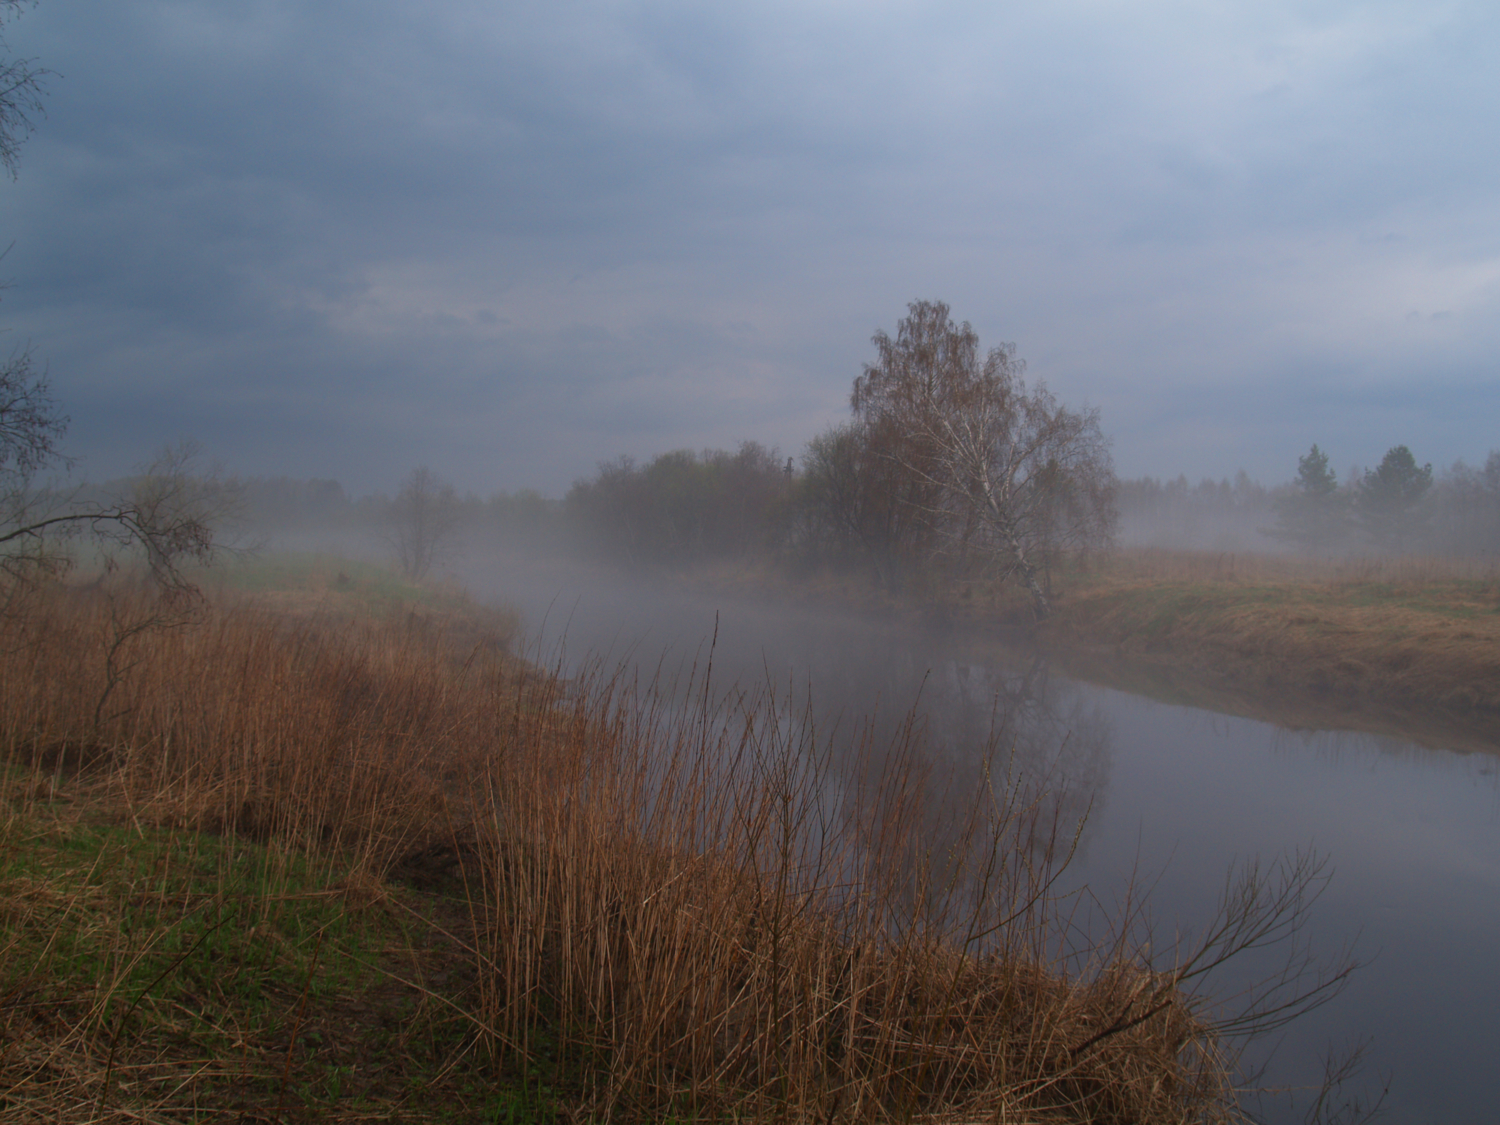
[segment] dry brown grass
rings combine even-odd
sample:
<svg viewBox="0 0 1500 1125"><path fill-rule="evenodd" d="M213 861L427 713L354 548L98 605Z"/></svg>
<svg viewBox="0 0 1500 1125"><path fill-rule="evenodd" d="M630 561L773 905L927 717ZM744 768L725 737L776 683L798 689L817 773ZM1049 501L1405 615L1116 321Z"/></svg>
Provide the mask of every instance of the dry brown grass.
<svg viewBox="0 0 1500 1125"><path fill-rule="evenodd" d="M13 808L36 808L60 788L138 834L157 828L249 838L341 866L340 893L379 897L380 878L435 863L460 877L464 904L441 932L469 959L474 988L453 1001L498 1090L542 1074L550 1104L593 1119L722 1119L1165 1122L1237 1121L1229 1051L1193 984L1224 949L1204 948L1157 972L1122 924L1111 941L1081 950L1051 886L1069 839L996 756L980 793L952 794L927 774L913 729L889 747L865 739L840 754L772 693L720 692L707 670L684 691L596 672L567 682L530 671L466 622L420 613L375 618L275 613L249 600L217 602L131 635L111 666L104 658L124 621L156 614L151 603L58 588L11 606L0 673L0 751L26 768ZM22 1104L46 1078L48 1105L69 1106L68 1073L93 1095L121 1020L78 1000L63 1026L4 1024L9 1045L0 1059L0 1095ZM138 1042L126 1054L141 1071L114 1091L118 1111L176 1120L209 1089L223 1059L156 1059ZM12 917L0 975L33 986ZM1271 915L1278 925L1302 910L1305 870ZM1228 912L1254 924L1265 884ZM10 884L6 907L26 915L25 886ZM1274 933L1251 924L1238 948Z"/></svg>
<svg viewBox="0 0 1500 1125"><path fill-rule="evenodd" d="M1495 583L1500 580L1500 563L1488 559L1417 555L1387 556L1332 556L1320 557L1270 554L1254 552L1219 552L1134 548L1092 557L1092 566L1079 572L1102 581L1195 583L1218 582L1249 584L1309 584L1335 588L1370 584L1419 585L1455 582Z"/></svg>
<svg viewBox="0 0 1500 1125"><path fill-rule="evenodd" d="M1493 751L1500 736L1500 562L1431 556L1311 558L1257 554L1131 549L1067 561L1050 576L1054 615L1038 626L1024 591L993 576L933 574L895 598L859 572L789 574L748 567L701 571L692 576L702 587L721 593L827 604L918 629L928 625L960 630L981 643L996 638L1039 642L1074 676L1176 702L1259 718L1289 726L1372 730L1439 746Z"/></svg>
<svg viewBox="0 0 1500 1125"><path fill-rule="evenodd" d="M536 1033L589 1076L584 1099L597 1114L875 1119L1169 1121L1229 1117L1225 1059L1174 976L1155 977L1122 947L1071 980L1058 969L1058 924L1044 854L1055 841L1021 791L999 779L979 801L931 791L908 744L835 759L769 698L732 697L713 708L683 710L611 682L579 692L563 709L578 736L548 740L548 728L524 729L498 773L506 800L481 830L490 923L484 955L497 972L489 1019L505 1041L525 1053Z"/></svg>
<svg viewBox="0 0 1500 1125"><path fill-rule="evenodd" d="M1109 647L1119 655L1171 662L1248 689L1340 698L1355 706L1490 715L1500 713L1500 574L1492 563L1428 558L1325 560L1139 551L1120 553L1090 570L1067 575L1067 594L1043 632L1055 641Z"/></svg>

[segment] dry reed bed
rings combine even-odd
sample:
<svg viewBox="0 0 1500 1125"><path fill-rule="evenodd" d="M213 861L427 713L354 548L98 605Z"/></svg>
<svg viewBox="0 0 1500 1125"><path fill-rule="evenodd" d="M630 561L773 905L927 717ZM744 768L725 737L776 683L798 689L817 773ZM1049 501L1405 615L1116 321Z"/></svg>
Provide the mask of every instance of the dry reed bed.
<svg viewBox="0 0 1500 1125"><path fill-rule="evenodd" d="M921 743L910 727L894 747L863 740L839 754L776 695L719 691L707 669L683 690L594 674L569 682L532 673L462 624L408 614L382 620L273 615L249 602L205 605L190 619L162 617L104 658L125 625L159 612L148 601L55 589L12 608L0 671L0 745L13 762L31 763L34 793L81 765L91 799L108 801L123 822L255 836L379 876L411 856L446 850L463 868L475 937L463 939L480 982L465 1016L491 1051L497 1084L541 1058L575 1112L599 1119L761 1117L838 1120L1175 1122L1237 1120L1227 1049L1191 989L1192 957L1175 972L1152 973L1123 934L1081 959L1051 891L1059 835L998 757L983 792L958 798L924 773ZM23 1081L7 1058L4 1081Z"/></svg>

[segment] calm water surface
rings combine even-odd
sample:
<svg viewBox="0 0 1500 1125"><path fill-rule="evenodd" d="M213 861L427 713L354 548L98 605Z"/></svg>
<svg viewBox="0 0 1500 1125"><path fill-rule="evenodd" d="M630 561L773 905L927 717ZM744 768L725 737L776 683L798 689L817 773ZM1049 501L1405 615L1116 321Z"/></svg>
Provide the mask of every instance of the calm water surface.
<svg viewBox="0 0 1500 1125"><path fill-rule="evenodd" d="M1150 700L1065 679L1033 655L821 612L770 608L628 584L611 589L552 573L510 569L468 576L475 589L520 603L539 652L575 664L589 653L648 667L702 664L711 650L716 681L801 685L823 723L840 716L894 725L917 706L932 751L961 769L965 754L976 754L997 714L1023 768L1044 772L1065 816L1088 816L1068 878L1108 907L1122 898L1131 882L1152 884L1149 907L1159 951L1211 919L1231 867L1258 858L1265 864L1310 848L1326 858L1333 874L1304 934L1316 952L1332 959L1350 943L1363 966L1340 997L1251 1050L1259 1057L1273 1048L1266 1085L1316 1083L1321 1052L1368 1036L1372 1041L1358 1091L1369 1093L1391 1078L1383 1121L1403 1123L1493 1120L1500 1104L1500 759L1428 749L1400 739L1334 731L1299 731ZM1276 1095L1260 1105L1268 1122L1303 1118ZM1231 972L1217 982L1216 995L1244 984Z"/></svg>

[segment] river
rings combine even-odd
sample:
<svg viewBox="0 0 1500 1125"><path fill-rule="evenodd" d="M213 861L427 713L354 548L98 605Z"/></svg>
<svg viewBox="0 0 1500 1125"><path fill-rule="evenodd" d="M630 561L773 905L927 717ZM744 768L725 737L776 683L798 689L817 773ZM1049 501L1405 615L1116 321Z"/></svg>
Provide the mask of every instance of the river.
<svg viewBox="0 0 1500 1125"><path fill-rule="evenodd" d="M1255 1112L1268 1122L1302 1121L1308 1098L1274 1091L1317 1084L1325 1051L1368 1039L1363 1071L1342 1093L1369 1100L1389 1083L1382 1122L1411 1123L1488 1120L1500 1102L1500 955L1500 756L1422 746L1416 738L1332 730L1300 730L1153 700L1070 679L1032 651L948 630L941 634L819 609L748 602L519 564L471 567L465 578L478 594L508 600L523 612L533 655L568 671L590 656L652 668L713 664L716 682L773 683L807 695L824 725L893 724L915 708L935 759L961 764L998 721L1021 769L1043 773L1062 817L1084 822L1065 880L1070 889L1087 888L1105 919L1133 887L1150 886L1148 907L1158 955L1192 941L1214 914L1230 870L1316 853L1330 876L1300 935L1315 958L1332 962L1348 947L1362 964L1335 999L1247 1049L1247 1062L1266 1063ZM1212 986L1229 996L1273 964L1248 956L1225 970Z"/></svg>

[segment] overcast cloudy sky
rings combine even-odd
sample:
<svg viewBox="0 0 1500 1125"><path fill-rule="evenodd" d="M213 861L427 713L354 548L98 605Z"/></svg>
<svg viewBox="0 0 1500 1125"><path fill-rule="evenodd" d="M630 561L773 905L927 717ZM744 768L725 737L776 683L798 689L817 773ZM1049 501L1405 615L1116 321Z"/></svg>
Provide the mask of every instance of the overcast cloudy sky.
<svg viewBox="0 0 1500 1125"><path fill-rule="evenodd" d="M990 344L1008 340L1065 403L1099 407L1121 474L1289 477L1315 440L1342 471L1402 442L1441 467L1500 446L1500 7L1490 3L1275 0L1059 0L1046 4L859 0L723 3L645 0L239 0L44 0L8 27L9 49L52 70L45 118L23 151L19 180L0 183L0 241L11 243L0 323L48 361L55 393L73 420L67 446L94 479L127 470L164 442L191 436L241 474L337 477L355 492L390 488L418 462L479 493L532 486L557 496L601 459L755 439L791 454L846 411L850 383L912 299L943 299Z"/></svg>

